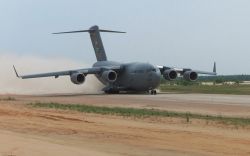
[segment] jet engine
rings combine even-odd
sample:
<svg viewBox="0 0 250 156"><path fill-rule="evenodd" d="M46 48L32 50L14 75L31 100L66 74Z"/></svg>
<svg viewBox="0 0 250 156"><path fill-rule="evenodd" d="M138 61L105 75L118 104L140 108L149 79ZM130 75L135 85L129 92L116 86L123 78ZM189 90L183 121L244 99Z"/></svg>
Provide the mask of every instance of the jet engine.
<svg viewBox="0 0 250 156"><path fill-rule="evenodd" d="M110 82L111 83L116 81L117 77L117 73L115 71L111 70L106 70L108 71L104 71L101 76L104 80Z"/></svg>
<svg viewBox="0 0 250 156"><path fill-rule="evenodd" d="M78 84L80 84L84 83L85 79L85 75L80 73L74 73L70 75L70 76L72 83L80 85Z"/></svg>
<svg viewBox="0 0 250 156"><path fill-rule="evenodd" d="M185 72L184 72L183 76L185 80L189 81L193 81L197 80L198 76L198 74L196 72L192 71L187 71Z"/></svg>
<svg viewBox="0 0 250 156"><path fill-rule="evenodd" d="M166 80L173 80L177 78L177 72L176 71L172 69L167 69L169 70L165 70L164 69L163 76Z"/></svg>

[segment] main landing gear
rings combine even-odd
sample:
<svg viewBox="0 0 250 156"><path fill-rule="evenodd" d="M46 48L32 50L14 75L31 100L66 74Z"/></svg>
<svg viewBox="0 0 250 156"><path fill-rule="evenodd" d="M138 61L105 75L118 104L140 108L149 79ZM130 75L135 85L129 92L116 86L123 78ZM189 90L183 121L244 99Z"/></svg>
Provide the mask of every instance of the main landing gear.
<svg viewBox="0 0 250 156"><path fill-rule="evenodd" d="M107 93L105 94L119 94L119 91L117 90L108 90L103 92Z"/></svg>
<svg viewBox="0 0 250 156"><path fill-rule="evenodd" d="M151 95L156 95L157 93L157 91L156 90L152 90L150 91L149 91Z"/></svg>

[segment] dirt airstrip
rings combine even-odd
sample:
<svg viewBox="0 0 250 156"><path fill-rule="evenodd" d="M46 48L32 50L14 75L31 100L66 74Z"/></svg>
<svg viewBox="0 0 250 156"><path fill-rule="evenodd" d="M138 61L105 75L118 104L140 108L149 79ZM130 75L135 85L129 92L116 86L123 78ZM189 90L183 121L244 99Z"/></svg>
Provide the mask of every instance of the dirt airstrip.
<svg viewBox="0 0 250 156"><path fill-rule="evenodd" d="M250 128L226 125L191 119L190 123L186 123L185 119L156 117L140 118L105 115L83 113L72 111L36 108L26 105L27 103L39 101L42 102L55 102L73 104L103 105L108 106L147 108L152 108L188 112L233 116L250 117L250 96L213 95L193 94L160 94L155 96L147 95L69 95L42 95L38 96L10 95L0 95L0 102L0 156L7 156L12 155L17 156L36 155L40 156L49 155L60 155L64 156L73 155L93 155L98 156L113 155L130 156L137 155L141 156L154 155L160 156L171 155L175 156L184 155L250 155ZM11 96L15 100L7 100Z"/></svg>

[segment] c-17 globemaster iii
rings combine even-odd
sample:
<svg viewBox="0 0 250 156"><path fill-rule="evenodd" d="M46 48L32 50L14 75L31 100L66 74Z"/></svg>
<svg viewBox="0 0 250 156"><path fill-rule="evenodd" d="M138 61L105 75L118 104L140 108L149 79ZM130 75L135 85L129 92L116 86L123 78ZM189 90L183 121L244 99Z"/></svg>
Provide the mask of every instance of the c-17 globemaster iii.
<svg viewBox="0 0 250 156"><path fill-rule="evenodd" d="M194 70L187 68L179 68L164 66L155 66L151 64L147 63L136 62L130 63L121 63L113 61L108 61L101 38L100 32L121 33L126 33L124 32L99 29L99 26L93 26L86 30L73 31L65 32L54 33L52 34L74 33L89 32L90 36L97 60L91 68L86 68L73 70L69 70L56 72L45 73L29 75L19 75L13 65L16 77L24 79L44 77L53 77L57 78L60 76L70 76L71 82L78 85L84 83L86 75L93 74L106 86L102 90L106 93L119 93L120 91L133 92L149 92L152 94L157 94L155 89L159 86L161 77L162 76L167 80L173 80L177 78L178 74L188 81L193 81L197 80L199 74L216 75L216 64L214 64L213 72L209 72Z"/></svg>

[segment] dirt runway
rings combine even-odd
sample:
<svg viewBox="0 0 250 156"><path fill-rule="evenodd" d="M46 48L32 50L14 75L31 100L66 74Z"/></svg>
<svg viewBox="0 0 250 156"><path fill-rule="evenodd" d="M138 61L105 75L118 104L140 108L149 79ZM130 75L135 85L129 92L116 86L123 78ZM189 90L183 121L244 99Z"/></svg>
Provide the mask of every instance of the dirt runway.
<svg viewBox="0 0 250 156"><path fill-rule="evenodd" d="M175 156L184 155L250 155L250 129L246 128L223 125L199 120L191 120L191 123L186 123L184 119L156 117L144 118L138 118L82 113L71 111L67 111L48 109L36 109L25 104L36 101L45 102L75 103L80 104L114 106L125 107L154 108L168 110L196 112L210 114L217 114L235 116L249 116L250 108L250 96L213 95L193 94L160 94L155 96L147 95L44 95L38 96L4 95L0 96L0 99L4 99L9 96L14 97L15 101L0 100L0 155L6 156L10 155L21 156L36 155L40 156L49 155L95 155L99 156L112 155L131 156L136 155L140 156L155 155L159 156L171 155Z"/></svg>

